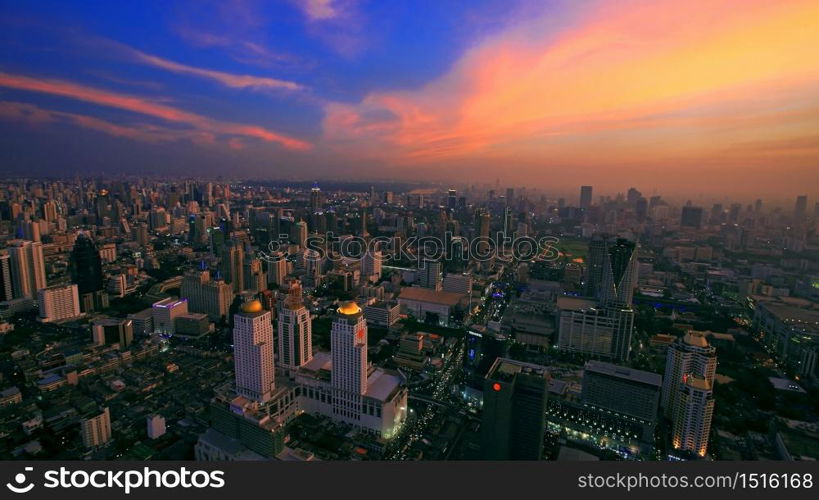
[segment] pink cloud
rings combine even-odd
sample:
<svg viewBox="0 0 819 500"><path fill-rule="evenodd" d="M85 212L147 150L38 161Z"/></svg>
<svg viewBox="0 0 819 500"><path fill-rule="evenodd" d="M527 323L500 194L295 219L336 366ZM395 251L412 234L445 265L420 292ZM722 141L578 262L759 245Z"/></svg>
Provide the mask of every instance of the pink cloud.
<svg viewBox="0 0 819 500"><path fill-rule="evenodd" d="M214 120L200 115L136 96L121 94L64 81L39 79L25 76L0 73L0 87L4 87L59 96L113 108L125 110L175 123L184 124L205 133L223 136L238 136L276 143L288 149L305 150L313 147L310 143L272 131L260 126Z"/></svg>
<svg viewBox="0 0 819 500"><path fill-rule="evenodd" d="M439 165L443 162L475 166L481 164L513 161L531 164L581 165L585 164L628 165L667 163L690 164L707 157L735 165L750 159L727 145L776 137L778 144L803 144L786 140L812 134L819 120L819 113L782 116L781 110L814 102L818 96L819 68L812 53L819 44L819 3L803 0L773 3L761 0L729 0L704 6L683 0L626 0L614 3L582 3L571 24L557 24L549 17L519 20L504 31L475 45L445 74L419 90L372 93L356 104L331 103L325 107L324 131L326 141L349 154L364 154L392 164ZM800 148L803 163L810 150Z"/></svg>
<svg viewBox="0 0 819 500"><path fill-rule="evenodd" d="M35 126L57 123L66 123L85 128L116 137L125 138L150 143L173 142L180 140L185 140L198 144L212 144L216 141L213 133L196 130L180 130L146 124L124 125L116 124L97 118L85 115L42 108L32 104L8 101L0 101L0 119L19 121Z"/></svg>
<svg viewBox="0 0 819 500"><path fill-rule="evenodd" d="M230 149L237 150L242 150L246 148L246 144L241 140L237 138L232 138L228 140L228 145Z"/></svg>

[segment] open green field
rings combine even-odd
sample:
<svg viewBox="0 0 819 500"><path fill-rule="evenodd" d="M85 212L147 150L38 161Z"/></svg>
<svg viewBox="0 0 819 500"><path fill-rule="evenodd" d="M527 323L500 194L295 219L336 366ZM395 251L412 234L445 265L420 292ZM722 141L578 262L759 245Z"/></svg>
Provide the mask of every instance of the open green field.
<svg viewBox="0 0 819 500"><path fill-rule="evenodd" d="M588 242L576 239L562 239L554 245L559 251L571 259L577 258L581 258L585 259L588 251Z"/></svg>

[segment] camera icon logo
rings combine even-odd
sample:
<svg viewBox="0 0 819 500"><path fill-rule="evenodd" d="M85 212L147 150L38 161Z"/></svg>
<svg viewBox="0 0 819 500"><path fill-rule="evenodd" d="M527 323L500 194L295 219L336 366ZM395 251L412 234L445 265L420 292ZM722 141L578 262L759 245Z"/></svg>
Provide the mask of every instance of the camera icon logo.
<svg viewBox="0 0 819 500"><path fill-rule="evenodd" d="M27 479L25 472L16 474L14 479L16 484L10 483L5 484L9 490L15 493L26 493L30 491L34 488L35 484L30 482L26 485ZM29 472L33 471L33 467L25 467L25 471Z"/></svg>

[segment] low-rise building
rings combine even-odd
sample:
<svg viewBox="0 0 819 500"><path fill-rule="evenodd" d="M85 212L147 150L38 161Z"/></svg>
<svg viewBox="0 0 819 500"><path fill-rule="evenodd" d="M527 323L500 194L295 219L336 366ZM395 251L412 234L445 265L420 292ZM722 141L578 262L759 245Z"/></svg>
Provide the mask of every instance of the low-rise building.
<svg viewBox="0 0 819 500"><path fill-rule="evenodd" d="M449 327L452 323L452 316L457 307L465 300L465 296L461 294L420 287L406 287L401 290L398 298L398 302L402 309L416 318L420 321Z"/></svg>

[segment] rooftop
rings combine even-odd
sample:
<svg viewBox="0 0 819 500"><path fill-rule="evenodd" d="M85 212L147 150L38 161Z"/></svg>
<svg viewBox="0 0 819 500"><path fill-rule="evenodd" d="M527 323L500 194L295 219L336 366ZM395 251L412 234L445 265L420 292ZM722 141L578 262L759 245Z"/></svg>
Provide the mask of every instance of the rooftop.
<svg viewBox="0 0 819 500"><path fill-rule="evenodd" d="M712 388L711 384L709 383L707 379L691 374L684 376L684 384L695 389L702 390L711 390Z"/></svg>
<svg viewBox="0 0 819 500"><path fill-rule="evenodd" d="M201 441L205 442L215 448L217 448L227 455L231 456L234 460L239 459L245 461L257 460L260 461L266 460L264 457L248 449L237 440L221 433L209 427L206 432L200 437Z"/></svg>
<svg viewBox="0 0 819 500"><path fill-rule="evenodd" d="M382 401L387 401L397 388L404 384L404 378L396 372L379 368L370 368L367 380L367 390L364 396ZM315 376L322 371L332 372L332 361L331 354L325 351L321 351L314 354L312 360L302 367L300 371L309 376Z"/></svg>
<svg viewBox="0 0 819 500"><path fill-rule="evenodd" d="M691 330L687 332L683 338L683 340L685 343L693 346L705 348L709 346L707 339L704 332L700 332Z"/></svg>
<svg viewBox="0 0 819 500"><path fill-rule="evenodd" d="M464 295L458 293L450 292L438 291L426 288L418 287L404 287L399 294L399 299L411 300L450 306L451 307L457 305L462 299Z"/></svg>
<svg viewBox="0 0 819 500"><path fill-rule="evenodd" d="M768 310L772 314L782 321L791 323L792 322L814 324L819 325L819 310L809 309L785 304L765 302L758 305Z"/></svg>
<svg viewBox="0 0 819 500"><path fill-rule="evenodd" d="M368 377L366 396L381 401L387 401L397 388L403 384L403 378L395 372L385 370L378 368L372 371Z"/></svg>
<svg viewBox="0 0 819 500"><path fill-rule="evenodd" d="M515 360L507 358L502 358L498 357L495 361L485 377L488 379L500 379L509 380L519 373L531 373L541 375L545 377L548 375L547 368L544 366Z"/></svg>
<svg viewBox="0 0 819 500"><path fill-rule="evenodd" d="M596 300L588 298L567 296L559 296L557 299L557 308L561 310L584 310L598 307L598 304Z"/></svg>
<svg viewBox="0 0 819 500"><path fill-rule="evenodd" d="M658 374L641 370L634 369L609 363L598 361L589 361L585 364L584 371L591 372L609 376L638 382L659 387L662 386L662 376Z"/></svg>
<svg viewBox="0 0 819 500"><path fill-rule="evenodd" d="M361 312L361 308L353 301L347 301L342 304L337 310L339 314L348 315L353 315L357 314Z"/></svg>
<svg viewBox="0 0 819 500"><path fill-rule="evenodd" d="M263 306L259 300L253 300L249 301L242 305L242 313L258 313L263 311Z"/></svg>

